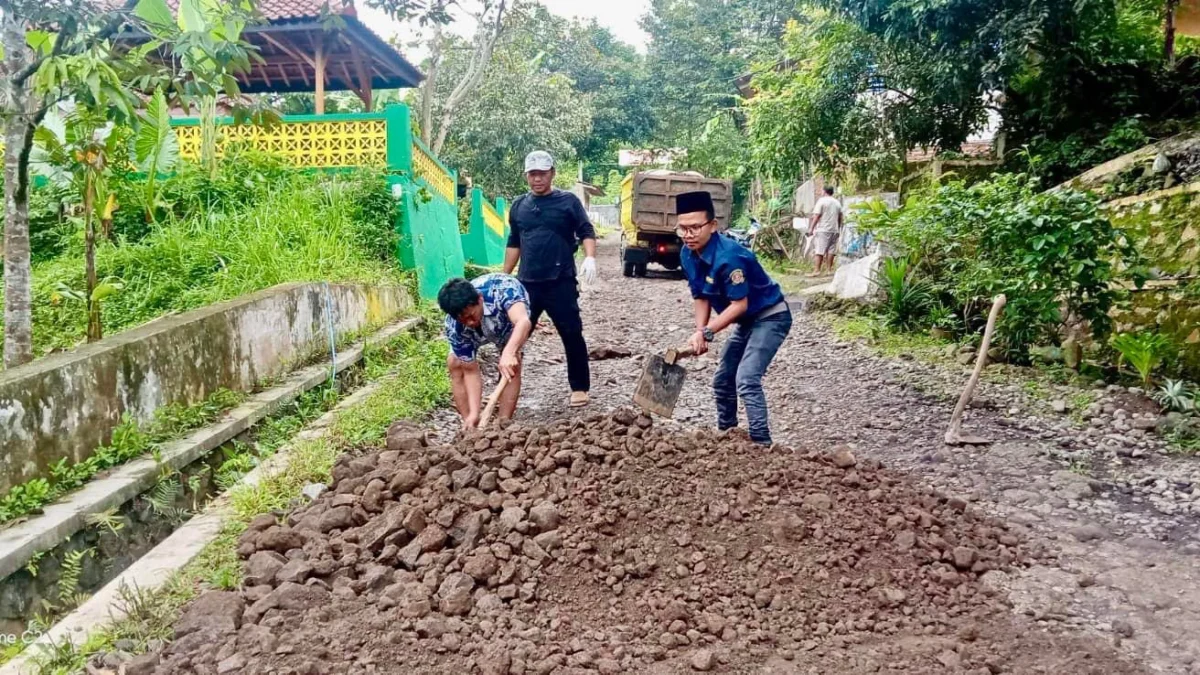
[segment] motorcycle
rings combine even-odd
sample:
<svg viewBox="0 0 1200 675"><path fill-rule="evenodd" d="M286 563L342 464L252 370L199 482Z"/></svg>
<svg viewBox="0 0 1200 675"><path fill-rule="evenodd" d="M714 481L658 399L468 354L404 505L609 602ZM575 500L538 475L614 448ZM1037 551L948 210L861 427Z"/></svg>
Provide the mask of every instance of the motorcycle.
<svg viewBox="0 0 1200 675"><path fill-rule="evenodd" d="M741 230L735 229L731 229L726 232L727 235L746 248L753 249L755 239L757 234L761 228L761 225L756 218L750 218L750 226L746 229Z"/></svg>

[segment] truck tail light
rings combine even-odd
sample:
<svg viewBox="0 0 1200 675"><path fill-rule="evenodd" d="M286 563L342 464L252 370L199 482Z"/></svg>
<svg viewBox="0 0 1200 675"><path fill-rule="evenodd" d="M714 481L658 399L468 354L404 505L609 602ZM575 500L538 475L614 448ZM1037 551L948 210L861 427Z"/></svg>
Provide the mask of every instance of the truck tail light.
<svg viewBox="0 0 1200 675"><path fill-rule="evenodd" d="M657 248L658 252L661 253L665 253L667 250L667 246L663 244L660 244Z"/></svg>

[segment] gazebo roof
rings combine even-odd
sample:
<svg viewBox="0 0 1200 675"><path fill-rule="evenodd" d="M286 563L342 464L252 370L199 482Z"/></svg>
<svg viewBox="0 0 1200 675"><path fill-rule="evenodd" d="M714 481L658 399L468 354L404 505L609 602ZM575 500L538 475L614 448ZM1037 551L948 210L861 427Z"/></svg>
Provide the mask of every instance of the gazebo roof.
<svg viewBox="0 0 1200 675"><path fill-rule="evenodd" d="M261 59L252 60L250 72L238 77L243 93L291 93L296 92L353 91L368 100L372 90L416 87L424 75L397 50L359 20L352 0L258 0L255 5L265 22L246 26L243 38L256 48ZM179 0L166 0L173 10L178 10ZM316 72L321 65L324 75L319 79Z"/></svg>

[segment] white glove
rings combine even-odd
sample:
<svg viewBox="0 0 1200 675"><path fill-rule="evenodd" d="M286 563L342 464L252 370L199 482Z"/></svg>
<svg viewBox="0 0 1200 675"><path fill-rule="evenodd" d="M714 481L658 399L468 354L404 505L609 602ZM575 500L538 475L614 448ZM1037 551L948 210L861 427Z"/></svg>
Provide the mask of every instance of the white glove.
<svg viewBox="0 0 1200 675"><path fill-rule="evenodd" d="M594 283L597 279L597 272L596 261L594 257L585 257L580 268L580 273L585 284L590 285Z"/></svg>

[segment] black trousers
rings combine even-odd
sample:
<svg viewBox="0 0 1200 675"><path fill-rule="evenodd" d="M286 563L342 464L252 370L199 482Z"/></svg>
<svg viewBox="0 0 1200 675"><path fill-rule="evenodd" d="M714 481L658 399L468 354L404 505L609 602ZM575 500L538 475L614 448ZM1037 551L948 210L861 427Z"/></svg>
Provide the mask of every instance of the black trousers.
<svg viewBox="0 0 1200 675"><path fill-rule="evenodd" d="M568 379L571 391L590 391L590 368L587 348L583 334L582 318L578 302L579 293L576 281L571 277L548 282L523 282L530 296L530 310L531 320L535 326L543 313L549 316L563 344L567 363Z"/></svg>

